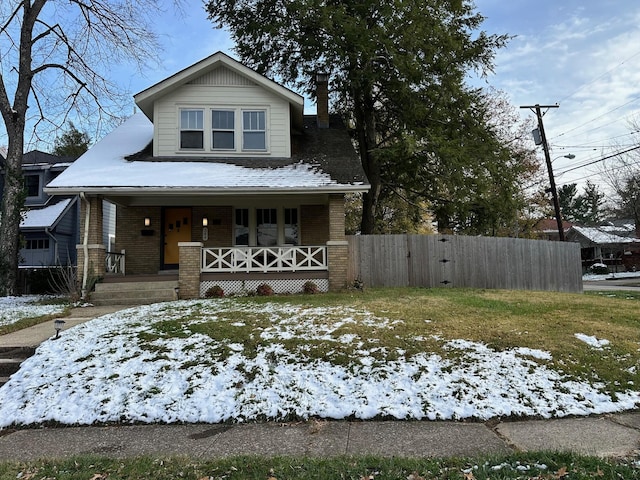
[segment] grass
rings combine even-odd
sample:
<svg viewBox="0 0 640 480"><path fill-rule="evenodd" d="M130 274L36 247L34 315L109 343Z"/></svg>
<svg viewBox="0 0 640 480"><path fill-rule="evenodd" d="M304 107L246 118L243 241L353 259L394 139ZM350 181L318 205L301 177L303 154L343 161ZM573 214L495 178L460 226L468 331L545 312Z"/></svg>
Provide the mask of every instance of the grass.
<svg viewBox="0 0 640 480"><path fill-rule="evenodd" d="M616 461L570 454L531 452L492 457L435 459L431 458L414 459L374 457L303 458L281 457L270 458L258 457L237 457L207 461L184 458L162 458L110 459L102 457L83 456L65 460L52 460L23 463L0 462L0 480L9 479L104 480L152 478L156 480L170 479L201 480L274 480L297 479L385 480L468 479L484 480L515 479L633 479L640 478L640 465L624 461Z"/></svg>
<svg viewBox="0 0 640 480"><path fill-rule="evenodd" d="M71 306L67 305L63 311L63 312L56 314L43 315L31 317L26 317L19 320L17 322L5 325L0 325L0 335L4 335L46 322L58 318L63 318L69 315L71 311ZM47 299L46 304L57 303ZM66 301L58 301L60 302L67 303Z"/></svg>
<svg viewBox="0 0 640 480"><path fill-rule="evenodd" d="M336 340L345 334L354 338L352 342L301 340L295 337L277 342L310 360L331 358L332 363L347 365L361 347L378 347L381 360L392 361L402 352L407 357L427 350L455 361L457 352L443 348L444 341L458 339L483 343L496 350L524 347L549 351L554 360L535 360L576 379L592 382L604 382L604 389L612 392L636 389L640 382L640 295L623 292L600 294L567 294L548 292L453 289L367 289L364 293L356 292L337 294L234 298L225 309L213 318L201 315L198 309L184 316L174 310L166 320L155 324L152 331L141 334L139 339L144 349L154 350L153 339L184 337L197 333L210 337L216 346L210 353L217 359L229 353L229 344L243 344L245 355L250 356L270 341L260 335L272 325L274 314L268 311L254 311L253 304L266 307L272 302L303 306L303 313L290 321L295 322L314 317L315 308L336 307L333 319L331 311L322 310L313 321L314 329L321 323L327 330L326 334ZM602 350L595 349L575 337L576 332L611 341L610 346ZM359 322L347 323L340 308L350 308L350 314ZM368 322L365 311L375 315L376 319Z"/></svg>

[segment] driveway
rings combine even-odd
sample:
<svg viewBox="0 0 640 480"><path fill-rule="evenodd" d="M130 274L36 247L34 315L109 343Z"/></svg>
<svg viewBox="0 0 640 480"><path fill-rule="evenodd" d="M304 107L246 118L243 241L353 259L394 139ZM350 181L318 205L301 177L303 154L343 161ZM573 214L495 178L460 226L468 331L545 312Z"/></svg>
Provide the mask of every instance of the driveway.
<svg viewBox="0 0 640 480"><path fill-rule="evenodd" d="M583 281L583 289L586 291L618 290L635 291L640 292L640 275L637 277L613 278L612 279L592 281Z"/></svg>

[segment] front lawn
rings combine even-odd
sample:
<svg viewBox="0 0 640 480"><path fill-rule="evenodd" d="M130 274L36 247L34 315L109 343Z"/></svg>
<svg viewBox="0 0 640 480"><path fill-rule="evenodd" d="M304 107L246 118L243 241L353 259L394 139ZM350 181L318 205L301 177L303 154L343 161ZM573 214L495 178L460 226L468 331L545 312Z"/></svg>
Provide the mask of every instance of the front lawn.
<svg viewBox="0 0 640 480"><path fill-rule="evenodd" d="M164 303L130 309L107 315L64 332L60 340L47 340L0 391L0 426L31 424L53 421L65 424L89 424L97 422L216 422L308 418L483 419L518 416L558 417L629 410L640 405L640 300L632 296L572 295L555 293L442 289L368 289L363 293L215 299Z"/></svg>

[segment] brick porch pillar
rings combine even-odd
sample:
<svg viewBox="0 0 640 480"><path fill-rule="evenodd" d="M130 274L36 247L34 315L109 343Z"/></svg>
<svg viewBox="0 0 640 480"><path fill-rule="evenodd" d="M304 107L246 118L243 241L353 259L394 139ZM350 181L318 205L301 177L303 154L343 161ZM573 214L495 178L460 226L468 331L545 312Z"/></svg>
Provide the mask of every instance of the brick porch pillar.
<svg viewBox="0 0 640 480"><path fill-rule="evenodd" d="M201 242L178 242L179 252L179 299L194 299L200 297L201 256L201 252L203 245Z"/></svg>
<svg viewBox="0 0 640 480"><path fill-rule="evenodd" d="M87 258L85 258L85 246L84 244L87 209L87 202L80 200L80 235L79 239L82 243L76 246L77 252L78 282L82 287L84 276L84 266L86 261L88 265L87 278L88 282L102 278L105 274L105 258L106 248L103 242L102 234L103 224L103 219L102 198L99 196L89 196L85 198L89 204L89 217L88 240L86 247L86 252ZM88 283L87 287L92 287Z"/></svg>
<svg viewBox="0 0 640 480"><path fill-rule="evenodd" d="M329 241L327 241L327 254L329 277L329 291L336 291L344 290L347 285L348 253L348 243L345 236L345 220L344 195L341 194L329 195Z"/></svg>

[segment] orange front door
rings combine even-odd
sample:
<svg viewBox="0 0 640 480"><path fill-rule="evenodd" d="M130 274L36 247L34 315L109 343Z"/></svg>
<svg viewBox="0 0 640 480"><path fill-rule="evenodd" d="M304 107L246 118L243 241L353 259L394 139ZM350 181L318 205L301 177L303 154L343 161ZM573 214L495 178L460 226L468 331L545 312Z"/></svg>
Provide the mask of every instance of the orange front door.
<svg viewBox="0 0 640 480"><path fill-rule="evenodd" d="M179 253L178 242L191 242L191 208L166 208L164 216L164 262L165 266L174 266L179 264Z"/></svg>

